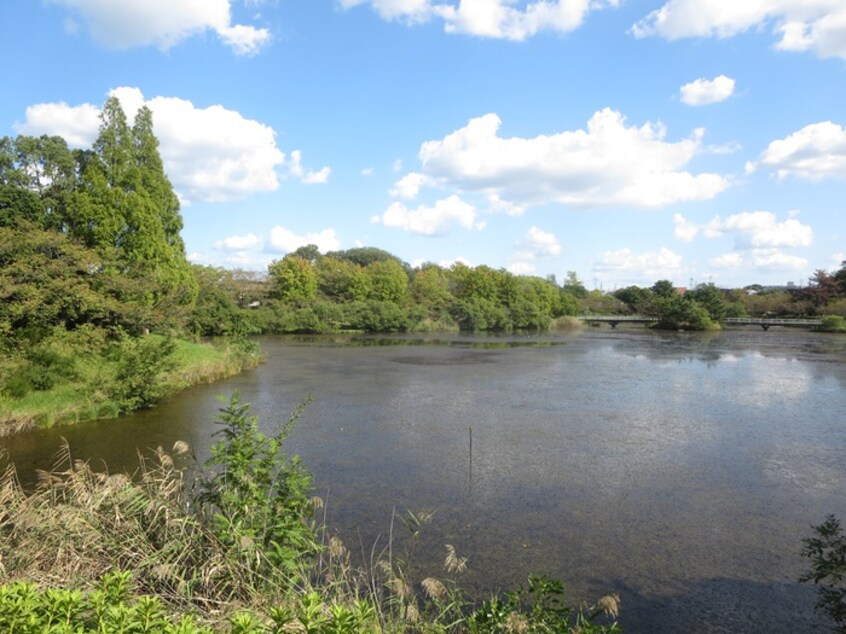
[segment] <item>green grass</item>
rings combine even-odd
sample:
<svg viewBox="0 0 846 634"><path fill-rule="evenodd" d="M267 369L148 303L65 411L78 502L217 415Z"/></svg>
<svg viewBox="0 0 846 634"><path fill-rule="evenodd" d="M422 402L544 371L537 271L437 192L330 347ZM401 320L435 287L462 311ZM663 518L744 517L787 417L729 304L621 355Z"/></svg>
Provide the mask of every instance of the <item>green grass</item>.
<svg viewBox="0 0 846 634"><path fill-rule="evenodd" d="M73 379L58 384L47 390L33 390L18 398L0 392L0 437L35 427L48 427L58 424L70 424L86 420L117 417L121 409L109 396L108 386L113 384L118 362L101 354L85 354L73 349L76 373ZM200 343L178 340L173 356L176 367L164 376L167 394L172 394L196 384L209 383L238 373L260 362L259 355L246 353L235 345Z"/></svg>

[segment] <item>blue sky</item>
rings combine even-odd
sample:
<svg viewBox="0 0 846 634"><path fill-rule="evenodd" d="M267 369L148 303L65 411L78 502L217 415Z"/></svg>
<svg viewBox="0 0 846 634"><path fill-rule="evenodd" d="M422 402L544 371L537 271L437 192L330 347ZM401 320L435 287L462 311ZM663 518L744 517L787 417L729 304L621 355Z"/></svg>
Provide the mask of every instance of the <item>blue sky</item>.
<svg viewBox="0 0 846 634"><path fill-rule="evenodd" d="M368 245L386 249L412 264L464 262L542 276L575 271L588 287L612 288L669 279L681 286L712 281L719 285L803 283L817 269L835 270L846 257L846 2L838 0L14 0L0 2L2 77L0 135L59 133L75 147L86 147L97 136L98 110L110 94L117 95L130 115L144 102L152 109L165 167L183 203L185 245L193 262L260 270L303 244L315 243L324 251Z"/></svg>

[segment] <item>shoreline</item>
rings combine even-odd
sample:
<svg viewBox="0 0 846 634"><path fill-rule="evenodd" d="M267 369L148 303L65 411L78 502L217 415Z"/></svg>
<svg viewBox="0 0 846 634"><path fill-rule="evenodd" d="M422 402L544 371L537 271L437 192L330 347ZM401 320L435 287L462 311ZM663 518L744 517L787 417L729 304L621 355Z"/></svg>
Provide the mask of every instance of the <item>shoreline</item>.
<svg viewBox="0 0 846 634"><path fill-rule="evenodd" d="M16 401L10 398L0 400L0 438L41 428L48 428L57 425L71 425L85 421L115 419L128 412L122 411L103 389L80 383L66 383ZM265 359L260 351L240 350L237 345L227 342L222 345L178 340L175 355L176 368L164 374L163 381L165 386L162 398L170 397L193 386L217 382L258 366ZM100 367L105 375L107 362L102 360ZM99 374L95 379L103 379Z"/></svg>

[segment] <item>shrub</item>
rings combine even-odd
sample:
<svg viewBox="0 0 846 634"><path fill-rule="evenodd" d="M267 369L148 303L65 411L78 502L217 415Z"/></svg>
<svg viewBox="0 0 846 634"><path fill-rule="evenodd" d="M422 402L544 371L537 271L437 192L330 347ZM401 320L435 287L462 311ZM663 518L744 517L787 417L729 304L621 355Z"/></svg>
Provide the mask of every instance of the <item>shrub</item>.
<svg viewBox="0 0 846 634"><path fill-rule="evenodd" d="M839 315L826 315L821 318L821 324L819 329L826 332L841 332L846 331L846 318Z"/></svg>
<svg viewBox="0 0 846 634"><path fill-rule="evenodd" d="M811 561L812 569L800 578L801 582L813 582L818 588L818 599L816 605L818 610L827 614L836 624L834 631L840 634L846 634L846 537L840 523L832 514L820 525L813 528L817 536L804 539L802 555Z"/></svg>
<svg viewBox="0 0 846 634"><path fill-rule="evenodd" d="M31 391L44 391L49 390L59 383L65 380L75 378L76 370L74 359L47 348L39 347L30 351L27 360L17 370L6 383L5 391L14 398L22 398Z"/></svg>
<svg viewBox="0 0 846 634"><path fill-rule="evenodd" d="M520 587L517 591L506 594L504 598L495 598L486 602L467 618L468 631L473 634L497 634L503 632L528 632L558 634L600 634L610 634L622 631L615 621L606 627L593 622L602 615L607 615L616 620L619 608L619 596L607 595L598 601L596 605L581 609L569 608L564 602L564 585L559 581L539 576L531 576L527 587Z"/></svg>
<svg viewBox="0 0 846 634"><path fill-rule="evenodd" d="M242 403L236 392L220 410L218 422L220 428L213 434L220 439L211 448L212 457L205 465L210 468L198 479L200 508L217 537L238 556L244 559L257 561L256 570L263 574L267 568L280 569L293 578L301 572L304 563L319 550L312 521L312 478L297 456L289 458L283 450L285 440L307 403L303 402L273 436L266 436L259 428L257 416L249 415L249 403Z"/></svg>
<svg viewBox="0 0 846 634"><path fill-rule="evenodd" d="M109 390L110 396L117 404L121 412L125 412L152 406L167 394L168 388L163 374L175 368L173 353L176 347L175 341L169 337L146 336L139 338L124 338L117 344L112 352L112 357L116 360L117 366L114 382Z"/></svg>

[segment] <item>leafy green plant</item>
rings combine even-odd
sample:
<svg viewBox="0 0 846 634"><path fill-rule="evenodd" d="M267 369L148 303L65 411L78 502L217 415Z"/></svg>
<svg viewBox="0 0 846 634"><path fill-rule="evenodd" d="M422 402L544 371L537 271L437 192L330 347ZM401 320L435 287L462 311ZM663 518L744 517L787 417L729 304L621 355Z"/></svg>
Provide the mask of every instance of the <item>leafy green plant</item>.
<svg viewBox="0 0 846 634"><path fill-rule="evenodd" d="M846 538L839 520L833 515L829 515L821 525L814 527L816 536L804 539L803 544L802 555L811 561L811 570L800 578L800 582L812 582L817 585L818 595L816 606L818 610L825 613L836 624L834 630L840 634L846 634Z"/></svg>
<svg viewBox="0 0 846 634"><path fill-rule="evenodd" d="M123 338L115 348L112 354L117 363L115 379L110 391L110 396L118 405L121 411L129 411L152 406L168 392L164 374L175 367L173 356L176 344L173 338L148 336L139 338Z"/></svg>
<svg viewBox="0 0 846 634"><path fill-rule="evenodd" d="M467 618L468 631L474 634L496 634L502 632L528 632L540 634L563 634L576 633L609 634L621 631L616 621L606 626L594 622L603 614L616 619L620 599L615 595L608 595L599 600L596 605L577 609L569 608L564 602L564 583L541 576L531 576L527 587L520 587L517 591L506 594L504 598L495 598L486 602Z"/></svg>
<svg viewBox="0 0 846 634"><path fill-rule="evenodd" d="M76 372L74 358L63 355L56 351L45 347L37 347L28 352L26 361L22 364L6 383L5 391L14 398L21 398L32 391L43 391L48 390L61 381L75 378Z"/></svg>
<svg viewBox="0 0 846 634"><path fill-rule="evenodd" d="M197 624L194 618L187 616L176 618L168 614L161 600L157 597L141 596L133 599L130 595L131 576L128 572L114 571L104 575L94 590L86 593L76 590L50 588L41 590L33 583L20 581L0 586L0 631L20 634L123 634L211 634L211 630Z"/></svg>
<svg viewBox="0 0 846 634"><path fill-rule="evenodd" d="M284 451L284 442L308 402L301 403L281 428L271 437L259 430L258 417L249 414L249 404L241 402L236 392L220 410L218 422L219 428L213 435L220 439L213 445L206 473L201 476L199 502L213 530L225 545L252 560L257 552L268 566L296 576L304 563L319 549L312 520L312 477L296 456L289 458Z"/></svg>

